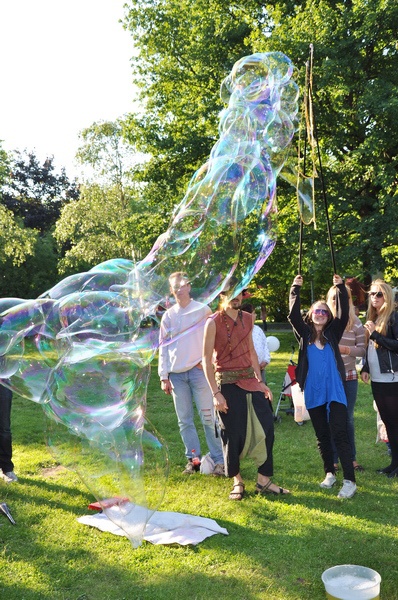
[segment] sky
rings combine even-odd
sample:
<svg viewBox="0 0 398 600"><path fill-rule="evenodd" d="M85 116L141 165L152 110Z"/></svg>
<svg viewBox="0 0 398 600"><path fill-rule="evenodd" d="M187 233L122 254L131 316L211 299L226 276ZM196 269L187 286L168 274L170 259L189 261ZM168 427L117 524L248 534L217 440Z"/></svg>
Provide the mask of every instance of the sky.
<svg viewBox="0 0 398 600"><path fill-rule="evenodd" d="M134 109L135 90L132 83L131 60L135 51L130 35L118 21L123 17L123 0L0 0L0 80L1 84L0 105L0 139L5 150L33 150L42 162L48 156L53 155L55 168L65 167L68 177L78 176L80 170L73 159L79 145L78 132L99 120L113 120Z"/></svg>

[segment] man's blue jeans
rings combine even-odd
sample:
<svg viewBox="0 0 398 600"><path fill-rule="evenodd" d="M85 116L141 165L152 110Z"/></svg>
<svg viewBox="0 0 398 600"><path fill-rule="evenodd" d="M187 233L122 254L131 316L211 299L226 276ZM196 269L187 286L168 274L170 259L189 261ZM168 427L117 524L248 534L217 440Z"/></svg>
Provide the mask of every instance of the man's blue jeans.
<svg viewBox="0 0 398 600"><path fill-rule="evenodd" d="M173 398L181 437L185 447L185 455L189 459L194 456L201 457L202 455L199 438L197 432L194 422L194 413L193 402L196 405L205 434L207 444L211 457L216 464L223 464L223 455L221 441L220 437L216 437L215 430L215 417L212 394L203 371L200 367L195 367L183 373L170 373L169 377L172 387Z"/></svg>
<svg viewBox="0 0 398 600"><path fill-rule="evenodd" d="M12 449L11 426L10 420L12 399L12 391L0 384L0 467L3 471L5 473L13 471L14 466L12 460Z"/></svg>

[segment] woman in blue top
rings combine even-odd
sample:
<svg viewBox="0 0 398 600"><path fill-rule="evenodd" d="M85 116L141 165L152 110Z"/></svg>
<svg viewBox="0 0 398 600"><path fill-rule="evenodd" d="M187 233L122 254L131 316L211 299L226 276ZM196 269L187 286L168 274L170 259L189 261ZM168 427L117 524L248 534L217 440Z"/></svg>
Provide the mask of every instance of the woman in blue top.
<svg viewBox="0 0 398 600"><path fill-rule="evenodd" d="M319 486L330 489L336 481L332 443L332 437L338 450L344 475L343 486L337 496L341 498L351 498L356 492L355 474L352 461L351 450L347 429L347 402L344 390L345 370L338 345L347 324L349 313L349 304L347 291L340 276L334 274L333 283L336 288L336 317L334 318L326 302L318 301L311 306L305 318L301 317L300 290L303 280L301 275L296 275L290 291L290 308L289 319L299 344L298 364L296 370L296 379L304 393L305 404L317 437L318 446L323 462L326 476Z"/></svg>

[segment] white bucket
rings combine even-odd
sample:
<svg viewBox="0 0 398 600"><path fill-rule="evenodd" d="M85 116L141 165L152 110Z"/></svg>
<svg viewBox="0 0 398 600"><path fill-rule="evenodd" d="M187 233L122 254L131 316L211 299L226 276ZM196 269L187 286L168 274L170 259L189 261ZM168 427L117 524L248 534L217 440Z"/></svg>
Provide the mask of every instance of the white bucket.
<svg viewBox="0 0 398 600"><path fill-rule="evenodd" d="M324 571L322 575L322 580L325 586L326 596L329 600L379 600L380 596L380 589L381 575L374 570L366 567L355 565L338 565Z"/></svg>

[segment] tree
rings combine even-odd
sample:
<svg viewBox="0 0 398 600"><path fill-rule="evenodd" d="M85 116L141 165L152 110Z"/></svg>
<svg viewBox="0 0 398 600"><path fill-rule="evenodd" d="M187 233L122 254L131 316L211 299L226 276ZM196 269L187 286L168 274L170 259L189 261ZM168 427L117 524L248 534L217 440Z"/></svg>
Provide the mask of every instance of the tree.
<svg viewBox="0 0 398 600"><path fill-rule="evenodd" d="M145 165L146 157L138 152L134 143L129 143L124 137L124 126L121 120L95 123L81 132L80 138L83 143L78 150L77 157L82 165L92 168L92 176L87 178L86 184L82 186L81 197L77 202L64 208L56 226L55 235L59 249L63 256L59 264L60 272L64 274L88 269L103 261L117 257L138 259L146 255L156 239L167 226L168 216L155 214L146 200L142 198L146 186L136 174L138 159Z"/></svg>
<svg viewBox="0 0 398 600"><path fill-rule="evenodd" d="M13 266L21 265L25 258L29 255L33 254L35 241L37 236L37 231L26 230L12 212L5 207L2 190L8 179L10 174L10 166L11 160L8 154L2 149L0 141L0 264L9 260Z"/></svg>
<svg viewBox="0 0 398 600"><path fill-rule="evenodd" d="M189 1L178 2L162 1L141 3L130 2L126 25L132 32L136 47L140 47L140 57L135 63L135 83L142 88L142 101L146 103L143 117L129 117L126 126L132 137L138 140L139 147L152 155L152 159L141 172L142 179L148 183L144 195L156 210L167 202L169 212L182 199L188 182L194 171L207 160L210 150L218 137L217 129L219 111L224 106L219 97L220 84L237 59L252 52L250 36L256 23L265 22L266 16L261 2L248 2L242 7L223 1L197 2ZM283 276L282 291L278 285L274 289L276 314L285 314L286 273L277 270L279 280ZM284 230L283 263L287 263L289 245L297 244L298 232L297 226L293 237ZM255 279L265 289L266 281L270 282L268 263ZM296 203L291 201L295 192L288 190L287 202L293 207L297 222ZM241 231L243 252L246 256L252 249L245 247L245 232ZM292 270L291 260L288 268Z"/></svg>
<svg viewBox="0 0 398 600"><path fill-rule="evenodd" d="M131 189L126 189L122 198L118 186L106 187L95 184L88 184L83 186L79 200L64 207L60 218L57 223L54 234L63 257L59 263L59 270L61 274L67 274L88 269L103 261L117 257L124 258L138 258L145 256L158 236L162 231L162 222L158 217L148 210Z"/></svg>
<svg viewBox="0 0 398 600"><path fill-rule="evenodd" d="M237 59L254 51L284 50L296 66L296 77L303 90L306 63L311 42L315 45L314 99L318 129L318 140L325 177L338 269L343 274L364 277L396 263L397 179L397 70L396 24L398 17L398 5L392 0L360 0L337 3L331 0L310 0L303 3L249 1L239 5L221 0L183 0L178 3L172 0L129 0L125 22L139 51L134 70L135 83L141 87L145 114L127 119L127 132L152 158L139 173L146 184L147 198L170 209L182 196L189 176L206 158L216 138L217 113L222 106L218 99L219 84ZM279 235L283 243L277 246L261 273L254 279L266 289L270 282L280 298L297 267L298 218L294 191L279 184ZM313 294L318 295L329 285L332 271L326 231L325 211L322 205L318 208L318 228L305 227L303 272L313 281ZM275 311L279 313L287 309L284 301Z"/></svg>
<svg viewBox="0 0 398 600"><path fill-rule="evenodd" d="M197 168L204 162L217 138L218 114L223 105L219 97L220 83L236 59L248 52L243 43L251 28L228 7L230 3L198 0L184 0L178 3L164 0L142 2L137 0L129 2L125 25L131 32L135 45L140 51L139 59L134 61L133 70L134 82L141 90L141 102L145 105L144 115L126 118L126 136L136 144L139 150L151 156L138 175L146 185L144 196L155 209L161 206L170 213L173 207L182 199L186 185Z"/></svg>
<svg viewBox="0 0 398 600"><path fill-rule="evenodd" d="M2 148L2 143L0 139L0 185L2 186L7 177L9 173L9 165L10 159L6 151Z"/></svg>
<svg viewBox="0 0 398 600"><path fill-rule="evenodd" d="M289 3L274 3L270 16L276 24L269 39L265 40L260 23L250 36L255 50L283 47L298 68L298 79L304 84L304 64L308 56L309 44L313 42L315 50L314 73L314 93L315 111L318 124L318 136L330 208L336 252L340 268L348 274L357 274L363 277L385 270L396 250L397 241L396 222L398 216L397 193L398 142L397 105L398 79L398 53L396 45L396 25L398 18L398 4L392 0L361 0L339 3L313 0L294 7ZM324 231L318 226L318 235L309 234L319 242ZM314 261L319 257L319 248L315 244L318 254L311 253Z"/></svg>
<svg viewBox="0 0 398 600"><path fill-rule="evenodd" d="M11 211L8 210L0 204L0 262L4 262L8 258L12 260L12 264L16 266L21 265L28 255L33 254L35 242L38 233L34 230L25 229L19 225Z"/></svg>
<svg viewBox="0 0 398 600"><path fill-rule="evenodd" d="M70 201L75 199L80 195L76 181L71 184L63 168L60 174L55 173L54 161L53 157L47 158L42 165L34 153L16 151L10 161L10 170L9 175L3 183L1 191L3 204L17 217L22 219L26 227L38 230L42 233L51 229L60 215L61 208Z"/></svg>
<svg viewBox="0 0 398 600"><path fill-rule="evenodd" d="M130 184L134 173L134 167L139 160L144 160L144 156L138 154L135 145L127 142L123 136L123 120L117 120L113 122L107 121L95 122L89 127L81 131L79 136L82 143L77 152L76 157L82 165L91 167L93 171L93 180L97 183L103 183L118 189L122 202L125 202L124 188Z"/></svg>
<svg viewBox="0 0 398 600"><path fill-rule="evenodd" d="M32 245L32 251L30 255L25 255L20 263L17 267L12 256L5 259L1 266L0 291L0 297L4 297L35 298L54 285L58 277L57 264L59 257L55 245L54 239L50 232L41 236L37 236ZM24 230L28 232L31 230Z"/></svg>

